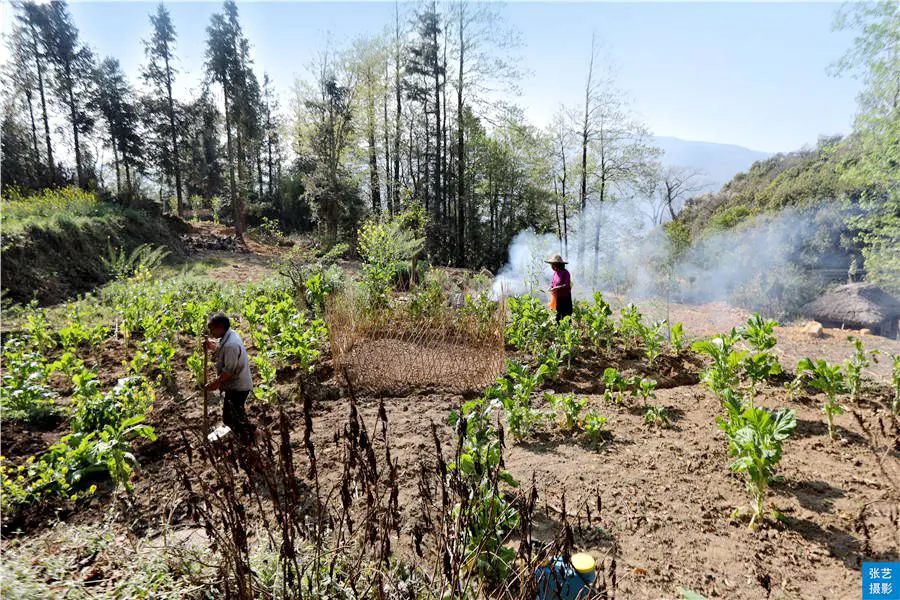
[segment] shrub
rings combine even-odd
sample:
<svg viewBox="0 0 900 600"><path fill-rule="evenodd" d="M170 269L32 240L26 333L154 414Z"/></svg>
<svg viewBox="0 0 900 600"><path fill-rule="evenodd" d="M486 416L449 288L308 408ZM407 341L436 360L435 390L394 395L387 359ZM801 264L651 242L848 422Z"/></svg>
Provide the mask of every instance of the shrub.
<svg viewBox="0 0 900 600"><path fill-rule="evenodd" d="M413 232L405 228L401 219L395 218L385 222L368 221L358 230L358 251L364 262L363 267L364 284L368 293L370 305L374 308L382 308L387 306L391 283L401 263L419 253L424 247L424 237L416 237Z"/></svg>
<svg viewBox="0 0 900 600"><path fill-rule="evenodd" d="M108 274L117 280L127 279L136 276L142 276L145 280L149 279L147 275L160 266L170 253L164 246L154 247L150 244L142 244L136 247L131 253L127 253L124 248L115 249L109 241L106 256L101 258L101 263Z"/></svg>

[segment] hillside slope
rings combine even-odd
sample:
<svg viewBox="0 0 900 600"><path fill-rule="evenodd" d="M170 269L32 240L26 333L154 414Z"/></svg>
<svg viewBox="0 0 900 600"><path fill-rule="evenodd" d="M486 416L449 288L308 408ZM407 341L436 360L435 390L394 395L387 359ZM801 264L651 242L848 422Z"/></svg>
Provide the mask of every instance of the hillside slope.
<svg viewBox="0 0 900 600"><path fill-rule="evenodd" d="M23 303L36 299L41 305L51 304L91 290L110 279L101 261L108 253L109 246L131 250L143 243L166 246L175 257L183 256L184 251L179 235L190 228L180 219L161 215L155 212L140 211L104 205L94 214L74 217L64 214L55 214L50 217L32 220L22 227L8 227L5 218L0 279L5 299Z"/></svg>

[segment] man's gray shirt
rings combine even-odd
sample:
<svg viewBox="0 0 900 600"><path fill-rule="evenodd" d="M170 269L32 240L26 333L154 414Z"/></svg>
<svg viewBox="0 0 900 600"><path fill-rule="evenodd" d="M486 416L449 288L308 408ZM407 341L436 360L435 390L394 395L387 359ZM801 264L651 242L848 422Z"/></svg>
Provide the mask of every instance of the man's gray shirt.
<svg viewBox="0 0 900 600"><path fill-rule="evenodd" d="M241 339L233 330L229 329L220 340L214 355L216 371L220 374L226 372L232 375L231 379L221 384L221 389L225 391L249 391L252 387L252 383L249 365L249 357Z"/></svg>

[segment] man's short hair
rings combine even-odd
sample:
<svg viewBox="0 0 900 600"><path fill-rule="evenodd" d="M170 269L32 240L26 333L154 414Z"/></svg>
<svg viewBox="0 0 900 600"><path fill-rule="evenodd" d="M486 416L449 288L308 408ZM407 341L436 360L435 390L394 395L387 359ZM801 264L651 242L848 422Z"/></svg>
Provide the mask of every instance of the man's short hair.
<svg viewBox="0 0 900 600"><path fill-rule="evenodd" d="M223 327L226 332L230 327L230 320L228 316L221 312L217 313L210 317L207 324L208 328L217 327Z"/></svg>

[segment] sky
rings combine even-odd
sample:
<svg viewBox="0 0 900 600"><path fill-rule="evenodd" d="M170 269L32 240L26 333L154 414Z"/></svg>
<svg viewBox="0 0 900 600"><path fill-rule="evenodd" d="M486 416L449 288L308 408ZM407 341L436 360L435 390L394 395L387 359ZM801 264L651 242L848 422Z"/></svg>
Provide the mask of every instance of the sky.
<svg viewBox="0 0 900 600"><path fill-rule="evenodd" d="M654 134L736 145L767 152L789 151L815 142L819 136L850 131L860 85L850 78L832 78L826 71L852 44L853 33L830 30L838 3L552 2L510 2L499 7L505 25L517 31L523 44L514 51L517 64L525 73L519 83L520 95L507 94L509 100L523 107L532 124L546 126L561 104L576 108L582 100L593 32L602 44L604 61L615 65L616 85L627 92L632 108ZM382 32L394 22L394 2L306 2L296 1L260 2L238 1L240 16L258 75L269 73L286 109L296 78L311 78L309 64L326 45L339 50L357 38ZM83 40L102 56L115 56L135 83L144 58L142 41L150 35L149 13L155 10L155 2L74 2L69 7ZM220 10L220 2L167 2L177 33L178 74L175 93L184 100L196 94L202 77L205 30L211 14ZM10 31L11 12L6 0L2 0L0 32ZM400 10L410 15L415 6L406 3Z"/></svg>

